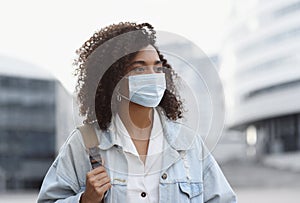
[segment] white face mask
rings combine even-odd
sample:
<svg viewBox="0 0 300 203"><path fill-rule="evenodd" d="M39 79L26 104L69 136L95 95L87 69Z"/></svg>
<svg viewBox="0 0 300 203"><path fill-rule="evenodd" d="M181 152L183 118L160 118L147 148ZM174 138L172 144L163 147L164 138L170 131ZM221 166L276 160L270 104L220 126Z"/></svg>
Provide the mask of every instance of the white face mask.
<svg viewBox="0 0 300 203"><path fill-rule="evenodd" d="M129 100L137 104L147 107L157 107L160 102L164 94L166 87L165 73L156 73L154 74L146 74L129 76L128 78L129 88Z"/></svg>

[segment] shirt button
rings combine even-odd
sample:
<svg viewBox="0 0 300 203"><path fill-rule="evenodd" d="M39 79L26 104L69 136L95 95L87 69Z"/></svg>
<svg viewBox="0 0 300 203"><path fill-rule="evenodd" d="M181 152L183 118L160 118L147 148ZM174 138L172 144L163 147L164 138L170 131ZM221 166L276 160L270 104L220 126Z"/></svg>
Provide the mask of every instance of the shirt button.
<svg viewBox="0 0 300 203"><path fill-rule="evenodd" d="M167 179L167 174L165 173L161 176L163 178L161 179L165 179L163 180Z"/></svg>
<svg viewBox="0 0 300 203"><path fill-rule="evenodd" d="M141 197L144 197L142 198L146 197L146 193L144 192L142 192L141 195Z"/></svg>

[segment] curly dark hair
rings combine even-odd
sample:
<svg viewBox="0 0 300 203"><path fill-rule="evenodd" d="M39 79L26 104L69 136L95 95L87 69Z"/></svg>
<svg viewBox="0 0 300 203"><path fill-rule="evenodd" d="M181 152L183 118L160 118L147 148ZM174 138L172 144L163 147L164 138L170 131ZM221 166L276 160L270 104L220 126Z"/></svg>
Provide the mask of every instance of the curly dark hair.
<svg viewBox="0 0 300 203"><path fill-rule="evenodd" d="M74 75L78 77L75 90L79 104L80 115L85 117L84 123L92 123L97 120L99 126L102 130L106 130L111 122L112 112L111 108L112 102L112 96L115 88L118 83L127 73L127 66L137 53L141 49L151 44L156 49L163 66L166 78L167 87L163 97L159 105L164 111L165 115L172 120L176 120L182 117L183 108L182 103L175 87L174 82L177 76L173 69L155 45L155 32L152 26L148 23L144 23L140 24L127 22L121 23L108 26L103 28L99 31L95 32L92 37L85 42L76 52L80 57L73 62L77 67Z"/></svg>

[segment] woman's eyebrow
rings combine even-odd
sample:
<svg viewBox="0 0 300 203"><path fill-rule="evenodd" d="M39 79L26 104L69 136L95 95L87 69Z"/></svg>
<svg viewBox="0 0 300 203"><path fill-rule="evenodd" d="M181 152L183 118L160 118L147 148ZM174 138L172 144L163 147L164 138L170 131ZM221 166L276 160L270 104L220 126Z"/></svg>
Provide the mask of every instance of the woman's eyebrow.
<svg viewBox="0 0 300 203"><path fill-rule="evenodd" d="M129 64L129 66L132 66L137 64L140 65L146 65L148 64L144 61L142 60L138 60L136 61L135 61ZM160 64L163 62L159 60L156 60L154 63L154 65Z"/></svg>
<svg viewBox="0 0 300 203"><path fill-rule="evenodd" d="M156 61L155 61L154 65L161 64L162 64L162 61L158 60Z"/></svg>

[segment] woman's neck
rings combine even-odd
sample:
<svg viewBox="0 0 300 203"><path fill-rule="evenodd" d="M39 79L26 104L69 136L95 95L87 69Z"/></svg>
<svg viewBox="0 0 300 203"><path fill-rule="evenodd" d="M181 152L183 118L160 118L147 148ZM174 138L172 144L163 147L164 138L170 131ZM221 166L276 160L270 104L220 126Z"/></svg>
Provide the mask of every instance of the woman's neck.
<svg viewBox="0 0 300 203"><path fill-rule="evenodd" d="M152 123L152 119L153 109L148 107L144 107L140 105L131 102L130 101L128 111L129 109L129 115L130 119L136 127L141 128L145 128L149 127Z"/></svg>
<svg viewBox="0 0 300 203"><path fill-rule="evenodd" d="M153 109L151 108L141 106L131 102L130 102L126 104L128 105L122 105L124 106L120 108L119 115L132 140L141 159L144 164L146 160L149 143L151 132L153 120Z"/></svg>
<svg viewBox="0 0 300 203"><path fill-rule="evenodd" d="M120 108L119 115L128 132L131 136L133 138L138 138L138 137L142 138L142 139L147 137L147 139L149 138L151 129L152 128L153 114L153 108L145 107L142 106L131 102L127 103L127 104Z"/></svg>

